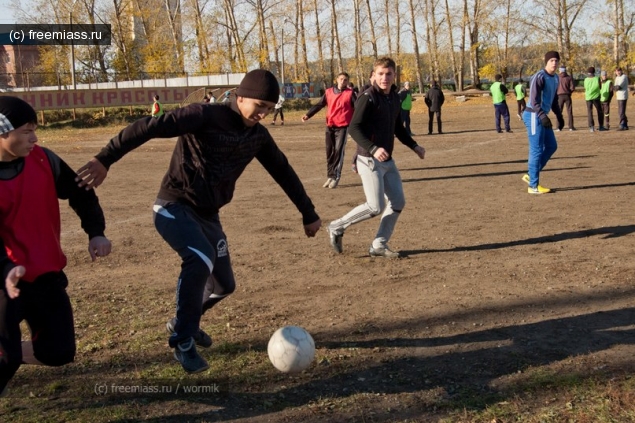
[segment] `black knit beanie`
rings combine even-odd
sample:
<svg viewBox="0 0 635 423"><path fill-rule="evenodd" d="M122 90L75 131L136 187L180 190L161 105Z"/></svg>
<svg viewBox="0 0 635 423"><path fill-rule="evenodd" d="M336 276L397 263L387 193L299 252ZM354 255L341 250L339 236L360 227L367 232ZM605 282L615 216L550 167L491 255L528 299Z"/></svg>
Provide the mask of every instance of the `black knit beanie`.
<svg viewBox="0 0 635 423"><path fill-rule="evenodd" d="M236 91L236 95L238 96L262 100L274 103L278 103L280 92L280 90L278 82L275 76L269 71L261 69L256 69L247 73L239 85Z"/></svg>
<svg viewBox="0 0 635 423"><path fill-rule="evenodd" d="M560 56L558 52L556 51L550 51L545 54L544 59L545 63L547 63L550 59L555 58L559 61L560 61Z"/></svg>
<svg viewBox="0 0 635 423"><path fill-rule="evenodd" d="M35 110L25 101L19 98L11 96L0 96L0 135L11 131L25 124L30 123L37 124L37 116Z"/></svg>

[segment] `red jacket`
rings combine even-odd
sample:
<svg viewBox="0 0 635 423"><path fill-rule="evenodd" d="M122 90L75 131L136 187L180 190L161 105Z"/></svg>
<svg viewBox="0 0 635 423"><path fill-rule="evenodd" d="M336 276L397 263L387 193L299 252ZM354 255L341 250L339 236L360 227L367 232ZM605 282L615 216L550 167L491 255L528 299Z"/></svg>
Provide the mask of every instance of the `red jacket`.
<svg viewBox="0 0 635 423"><path fill-rule="evenodd" d="M13 179L0 181L0 221L0 237L4 242L7 255L13 263L26 267L26 273L22 279L31 282L44 273L60 271L66 266L66 258L62 251L60 243L60 210L51 166L44 150L36 145L31 153L26 157L23 171Z"/></svg>
<svg viewBox="0 0 635 423"><path fill-rule="evenodd" d="M329 88L325 94L328 106L327 119L327 126L332 127L344 127L349 126L354 110L351 99L353 95L353 91L347 88L338 93L334 93L334 88Z"/></svg>
<svg viewBox="0 0 635 423"><path fill-rule="evenodd" d="M345 88L341 91L337 90L336 87L330 87L325 93L320 102L311 108L306 115L310 118L325 106L328 106L327 112L326 123L328 127L347 127L350 123L354 112L355 94L350 88Z"/></svg>
<svg viewBox="0 0 635 423"><path fill-rule="evenodd" d="M66 259L60 245L60 220L59 199L68 199L70 206L80 218L82 228L91 239L96 236L103 236L105 227L104 215L94 191L78 187L75 181L77 174L60 158L51 151L36 145L28 156L9 162L0 162L4 175L0 182L0 261L0 275L3 280L11 269L17 265L25 265L26 273L22 280L28 282L33 282L40 276L49 272L59 272L66 266Z"/></svg>

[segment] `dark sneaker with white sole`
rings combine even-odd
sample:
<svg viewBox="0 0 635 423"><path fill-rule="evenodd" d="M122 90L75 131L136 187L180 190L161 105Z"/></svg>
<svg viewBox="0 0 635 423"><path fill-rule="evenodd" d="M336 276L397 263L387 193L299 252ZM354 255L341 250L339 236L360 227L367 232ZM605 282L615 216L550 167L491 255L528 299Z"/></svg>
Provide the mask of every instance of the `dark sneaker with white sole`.
<svg viewBox="0 0 635 423"><path fill-rule="evenodd" d="M211 337L205 332L200 328L197 333L192 337L197 345L204 348L208 348L211 347L213 342ZM171 334L175 333L176 318L172 318L166 323L166 327L167 331Z"/></svg>
<svg viewBox="0 0 635 423"><path fill-rule="evenodd" d="M369 250L369 253L371 257L375 257L396 258L400 258L401 256L400 252L395 252L391 250L387 247L381 248L375 248L371 246Z"/></svg>
<svg viewBox="0 0 635 423"><path fill-rule="evenodd" d="M206 370L210 367L206 360L200 356L196 349L196 345L193 338L189 338L189 339L178 344L174 351L174 356L176 360L180 362L184 370L189 373L198 373Z"/></svg>

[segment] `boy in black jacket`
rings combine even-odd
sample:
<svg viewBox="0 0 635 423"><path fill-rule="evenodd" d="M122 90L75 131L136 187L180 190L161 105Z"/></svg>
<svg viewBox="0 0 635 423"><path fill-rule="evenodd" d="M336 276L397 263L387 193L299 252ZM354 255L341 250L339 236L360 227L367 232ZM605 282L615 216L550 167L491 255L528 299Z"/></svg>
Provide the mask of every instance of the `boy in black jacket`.
<svg viewBox="0 0 635 423"><path fill-rule="evenodd" d="M381 58L374 63L373 86L361 94L355 105L355 109L349 130L354 141L358 144L357 153L357 169L361 178L367 202L352 210L344 216L330 223L328 229L331 245L335 252L343 253L342 240L344 232L349 226L371 218L383 212L378 231L369 249L369 255L391 258L398 258L400 253L390 250L387 244L394 230L398 217L406 204L400 175L392 156L395 135L405 145L412 149L423 160L426 151L415 142L404 126L401 115L401 104L394 84L396 64L391 58Z"/></svg>
<svg viewBox="0 0 635 423"><path fill-rule="evenodd" d="M279 98L279 85L274 75L264 70L255 70L247 73L230 102L218 104L195 103L166 114L158 119L143 118L124 129L93 159L79 170L79 185L88 188L97 187L103 182L111 165L135 148L154 138L178 138L168 171L164 177L153 209L156 228L167 243L178 253L182 260L181 273L178 280L176 318L169 321L166 327L170 333L169 344L174 350L175 357L188 373L203 372L210 366L198 353L195 345L210 347L213 341L199 326L202 314L235 290L235 283L227 241L219 219L219 209L231 201L237 180L249 163L256 158L282 188L302 215L305 234L313 238L321 226L321 222L297 175L264 126L260 123L273 109Z"/></svg>
<svg viewBox="0 0 635 423"><path fill-rule="evenodd" d="M428 135L431 135L433 130L433 121L435 114L436 116L438 133L443 134L442 130L441 109L443 104L445 100L444 95L437 82L433 80L430 87L425 96L425 102L428 107L429 113L428 131Z"/></svg>

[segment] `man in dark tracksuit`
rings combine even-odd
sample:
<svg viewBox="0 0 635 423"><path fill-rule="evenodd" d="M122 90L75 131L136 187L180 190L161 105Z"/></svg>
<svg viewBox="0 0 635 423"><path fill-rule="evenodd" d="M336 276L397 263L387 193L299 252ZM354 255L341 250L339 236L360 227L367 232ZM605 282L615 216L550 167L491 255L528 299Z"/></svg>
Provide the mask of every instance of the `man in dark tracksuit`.
<svg viewBox="0 0 635 423"><path fill-rule="evenodd" d="M373 87L365 91L357 101L350 127L352 137L358 145L357 169L361 178L367 202L358 206L342 217L331 222L328 228L331 246L336 253L343 253L342 240L344 232L349 226L369 219L383 212L378 231L369 249L369 255L390 258L399 258L399 253L390 250L387 244L391 236L400 213L405 205L405 201L400 174L392 157L395 136L405 145L409 147L423 160L426 151L415 142L403 125L401 114L401 104L394 85L396 64L391 58L382 58L375 61Z"/></svg>
<svg viewBox="0 0 635 423"><path fill-rule="evenodd" d="M326 106L327 108L327 114L326 121L327 125L325 137L327 165L327 179L323 186L325 188L336 188L341 177L341 172L344 160L346 142L348 127L352 118L356 96L354 92L349 86L349 75L343 71L337 78L337 85L326 90L322 99L303 116L301 120L306 121Z"/></svg>
<svg viewBox="0 0 635 423"><path fill-rule="evenodd" d="M225 104L192 104L156 119L142 119L130 125L118 135L93 159L78 171L83 186L96 187L106 178L108 168L130 151L153 138L179 137L168 170L164 177L154 207L155 226L164 239L182 258L182 267L177 286L177 302L176 319L168 322L169 344L174 350L175 357L187 372L193 373L207 370L208 364L197 352L195 345L211 347L211 338L198 327L202 314L235 290L235 284L227 241L219 219L219 209L231 201L237 180L249 163L256 158L282 188L301 213L306 236L313 237L321 226L321 222L297 175L264 126L260 123L274 107L279 97L278 81L269 71L255 70L248 73L240 84L233 99Z"/></svg>
<svg viewBox="0 0 635 423"><path fill-rule="evenodd" d="M558 106L561 111L567 110L568 118L568 125L569 131L575 131L571 94L575 92L575 84L572 76L568 74L565 66L560 66L559 71L558 86L557 90Z"/></svg>
<svg viewBox="0 0 635 423"><path fill-rule="evenodd" d="M428 107L429 111L428 136L431 135L433 130L433 120L435 113L436 115L438 133L442 134L441 108L444 103L445 98L443 93L436 81L432 81L431 87L427 92L425 96L425 102Z"/></svg>

